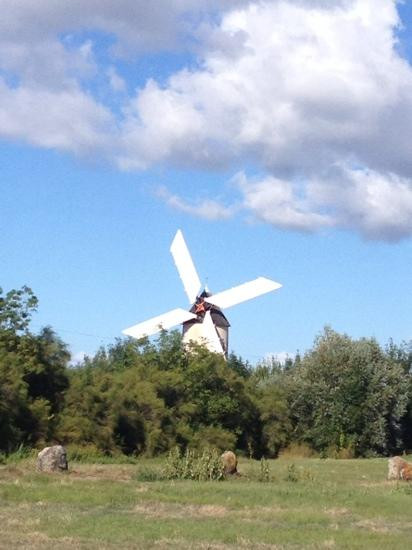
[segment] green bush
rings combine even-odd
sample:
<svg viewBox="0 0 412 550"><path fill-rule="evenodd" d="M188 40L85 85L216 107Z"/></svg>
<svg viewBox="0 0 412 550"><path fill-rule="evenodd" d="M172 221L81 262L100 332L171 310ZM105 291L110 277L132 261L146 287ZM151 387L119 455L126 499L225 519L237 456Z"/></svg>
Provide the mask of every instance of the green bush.
<svg viewBox="0 0 412 550"><path fill-rule="evenodd" d="M163 471L165 479L187 479L201 481L223 480L225 478L220 453L215 449L206 449L200 454L194 450L188 449L183 453L177 447L170 451L167 457L166 465Z"/></svg>
<svg viewBox="0 0 412 550"><path fill-rule="evenodd" d="M227 449L235 448L237 437L234 433L217 426L208 426L201 428L195 432L189 444L190 448L199 450L205 448L205 447L218 449L221 453Z"/></svg>

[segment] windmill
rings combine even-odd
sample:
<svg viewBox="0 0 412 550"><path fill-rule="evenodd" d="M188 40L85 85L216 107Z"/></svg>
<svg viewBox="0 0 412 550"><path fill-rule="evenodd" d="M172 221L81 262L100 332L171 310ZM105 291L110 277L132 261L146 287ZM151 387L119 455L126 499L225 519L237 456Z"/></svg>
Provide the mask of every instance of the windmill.
<svg viewBox="0 0 412 550"><path fill-rule="evenodd" d="M183 341L186 345L191 341L205 345L210 351L228 356L228 335L229 323L222 311L227 308L280 288L282 285L267 278L261 277L218 293L212 295L205 286L201 293L202 285L181 231L178 230L173 240L170 250L191 306L189 310L178 308L123 330L123 334L139 339L145 336L149 336L161 331L162 329L167 330L179 324L183 324Z"/></svg>

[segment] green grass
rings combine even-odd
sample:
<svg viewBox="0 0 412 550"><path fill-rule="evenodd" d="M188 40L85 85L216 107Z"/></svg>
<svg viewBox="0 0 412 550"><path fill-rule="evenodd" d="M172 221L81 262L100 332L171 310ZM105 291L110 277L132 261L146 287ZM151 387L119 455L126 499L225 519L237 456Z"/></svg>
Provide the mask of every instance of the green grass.
<svg viewBox="0 0 412 550"><path fill-rule="evenodd" d="M221 482L169 481L140 481L158 478L163 466L162 460L141 459L135 464L103 464L95 465L71 462L68 474L36 474L34 458L28 458L0 466L0 548L52 549L58 544L60 549L205 548L213 549L256 548L297 549L301 548L404 549L411 547L412 533L412 484L386 481L387 459L354 460L282 459L269 462L270 482L258 482L262 468L258 461L240 460L240 477Z"/></svg>

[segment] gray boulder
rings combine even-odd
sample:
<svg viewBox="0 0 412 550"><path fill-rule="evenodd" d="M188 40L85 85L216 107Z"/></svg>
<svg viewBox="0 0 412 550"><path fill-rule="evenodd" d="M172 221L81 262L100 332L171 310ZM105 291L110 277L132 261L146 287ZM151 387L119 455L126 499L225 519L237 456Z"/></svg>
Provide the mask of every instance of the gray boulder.
<svg viewBox="0 0 412 550"><path fill-rule="evenodd" d="M225 475L232 475L237 474L237 458L235 454L231 451L225 451L221 456L221 458Z"/></svg>
<svg viewBox="0 0 412 550"><path fill-rule="evenodd" d="M64 447L60 445L54 445L56 446L47 447L38 453L37 466L37 470L44 472L60 472L68 470L67 456L66 451Z"/></svg>

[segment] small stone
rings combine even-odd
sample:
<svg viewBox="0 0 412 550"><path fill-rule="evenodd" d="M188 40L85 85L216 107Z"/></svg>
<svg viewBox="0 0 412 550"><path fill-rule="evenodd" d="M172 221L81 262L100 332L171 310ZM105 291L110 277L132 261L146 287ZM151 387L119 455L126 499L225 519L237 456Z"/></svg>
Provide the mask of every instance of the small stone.
<svg viewBox="0 0 412 550"><path fill-rule="evenodd" d="M68 470L67 456L66 451L64 447L60 445L54 445L56 446L47 447L38 453L37 466L37 470L44 472L60 472Z"/></svg>

